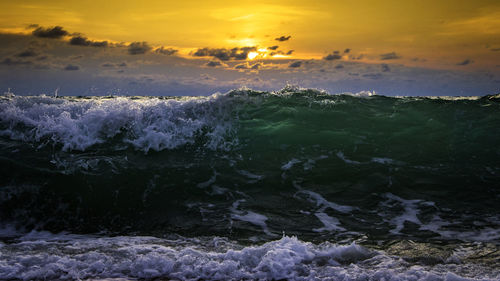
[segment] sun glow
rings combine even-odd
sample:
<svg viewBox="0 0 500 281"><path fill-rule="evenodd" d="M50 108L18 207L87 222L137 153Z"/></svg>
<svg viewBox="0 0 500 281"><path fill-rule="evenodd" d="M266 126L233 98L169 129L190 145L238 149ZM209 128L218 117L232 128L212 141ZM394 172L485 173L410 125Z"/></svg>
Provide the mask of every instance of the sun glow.
<svg viewBox="0 0 500 281"><path fill-rule="evenodd" d="M249 60L250 59L251 60L257 57L259 54L258 52L249 52L247 56Z"/></svg>

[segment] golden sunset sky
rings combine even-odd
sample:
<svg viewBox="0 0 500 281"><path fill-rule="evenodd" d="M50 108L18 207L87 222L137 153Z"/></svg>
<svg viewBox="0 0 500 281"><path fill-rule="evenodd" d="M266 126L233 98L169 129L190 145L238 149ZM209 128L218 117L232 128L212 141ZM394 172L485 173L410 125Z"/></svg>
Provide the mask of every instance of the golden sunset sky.
<svg viewBox="0 0 500 281"><path fill-rule="evenodd" d="M260 60L276 61L283 60L315 60L319 62L343 63L354 62L366 65L382 65L382 73L386 78L396 66L443 71L460 71L466 73L481 73L488 76L494 85L498 84L500 69L500 0L462 1L458 0L360 1L161 1L100 0L67 1L55 0L39 1L30 0L26 1L0 1L0 34L31 36L35 27L45 28L62 27L68 34L57 39L61 42L69 42L73 36L83 36L91 42L107 41L111 46L129 46L134 42L146 42L151 51L161 47L176 50L175 56L192 61L208 57L193 54L201 48L228 50L232 48L256 47L254 51L244 54L249 62ZM4 47L4 64L11 67L29 63L20 60L18 55ZM243 71L241 66L227 65L228 61L241 60L233 56L226 60L212 56L222 61L204 65L215 68L225 67ZM304 68L306 63L290 65L294 72ZM70 51L56 51L51 58ZM372 73L367 73L366 78L379 79ZM14 49L16 43L11 43L9 48ZM19 49L32 47L19 45ZM262 71L263 64L256 67ZM288 40L275 40L281 37Z"/></svg>
<svg viewBox="0 0 500 281"><path fill-rule="evenodd" d="M321 58L332 50L349 48L367 56L367 61L376 61L378 54L396 52L405 64L422 64L411 59L425 57L428 67L447 68L457 68L457 62L467 59L475 60L474 67L494 68L498 62L500 52L492 50L500 48L500 0L459 1L455 0L435 1L250 1L141 1L118 0L98 1L69 1L50 0L46 1L1 1L0 6L0 30L6 32L29 32L24 27L35 23L41 26L61 26L72 32L80 32L93 39L121 42L146 41L154 45L165 45L187 50L201 47L224 48L250 46L275 46L274 38L283 35L292 35L290 42L283 43L287 49L295 49L294 58Z"/></svg>

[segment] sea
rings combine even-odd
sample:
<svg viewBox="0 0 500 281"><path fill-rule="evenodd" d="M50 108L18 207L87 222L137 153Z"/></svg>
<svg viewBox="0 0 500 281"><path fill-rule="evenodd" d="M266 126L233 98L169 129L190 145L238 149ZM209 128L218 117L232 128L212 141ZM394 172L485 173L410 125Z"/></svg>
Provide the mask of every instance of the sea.
<svg viewBox="0 0 500 281"><path fill-rule="evenodd" d="M368 92L332 94L319 90L287 86L279 91L267 92L242 88L209 96L183 97L89 97L17 96L10 93L0 96L0 280L372 280L430 280L435 281L500 280L500 94L477 97L389 97Z"/></svg>

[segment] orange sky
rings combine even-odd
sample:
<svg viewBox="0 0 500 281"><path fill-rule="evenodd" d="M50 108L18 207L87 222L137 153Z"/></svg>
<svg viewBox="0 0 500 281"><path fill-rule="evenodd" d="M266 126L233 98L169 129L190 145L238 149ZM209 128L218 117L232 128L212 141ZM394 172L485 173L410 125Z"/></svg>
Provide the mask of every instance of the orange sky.
<svg viewBox="0 0 500 281"><path fill-rule="evenodd" d="M395 52L398 58L392 61L406 65L445 69L463 69L459 63L467 60L471 62L467 69L497 70L500 59L500 1L333 1L166 1L70 1L50 0L46 1L1 1L0 6L0 31L29 33L25 27L30 24L38 24L42 26L62 26L70 32L79 32L94 40L110 40L118 42L146 41L153 45L164 45L180 49L180 54L186 55L194 49L202 47L225 48L248 46L267 47L280 44L280 51L295 50L291 58L313 58L320 59L335 50L352 49L352 54L363 55L362 61L370 63L381 63L381 54ZM279 42L273 39L284 34L292 36L289 41ZM349 60L350 56L344 56L343 60Z"/></svg>

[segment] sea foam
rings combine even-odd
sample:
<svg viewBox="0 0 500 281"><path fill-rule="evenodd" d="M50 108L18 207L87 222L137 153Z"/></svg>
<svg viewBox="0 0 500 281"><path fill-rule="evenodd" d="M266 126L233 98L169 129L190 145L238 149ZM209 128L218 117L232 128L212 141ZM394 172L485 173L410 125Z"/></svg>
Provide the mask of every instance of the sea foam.
<svg viewBox="0 0 500 281"><path fill-rule="evenodd" d="M371 250L355 243L344 245L339 245L326 242L320 245L302 241L295 237L284 236L280 239L259 245L242 246L223 238L178 238L169 240L151 237L102 237L35 232L22 237L15 242L2 245L0 253L0 277L8 279L37 280L58 279L97 279L112 278L143 279L166 278L180 280L278 280L282 279L295 280L478 280L466 278L471 269L467 265L454 262L446 263L435 266L411 265L397 257L388 255L381 251ZM496 280L500 275L491 269L476 266L473 271L476 276L482 280Z"/></svg>
<svg viewBox="0 0 500 281"><path fill-rule="evenodd" d="M15 140L34 143L38 145L54 144L61 145L63 150L78 150L83 151L95 145L118 140L123 143L142 151L171 149L202 140L207 148L214 149L224 149L231 145L231 141L228 137L232 130L232 107L231 98L226 95L216 94L209 97L195 97L178 99L141 98L135 99L122 97L105 98L78 99L43 97L19 97L3 98L0 102L0 134Z"/></svg>

